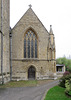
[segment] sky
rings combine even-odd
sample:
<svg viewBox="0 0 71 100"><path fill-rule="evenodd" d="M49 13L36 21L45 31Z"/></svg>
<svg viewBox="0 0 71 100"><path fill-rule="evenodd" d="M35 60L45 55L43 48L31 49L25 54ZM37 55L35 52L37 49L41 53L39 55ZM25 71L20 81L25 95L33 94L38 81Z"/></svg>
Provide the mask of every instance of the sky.
<svg viewBox="0 0 71 100"><path fill-rule="evenodd" d="M68 58L68 57L71 58L71 0L10 0L10 25L12 29L15 25L20 19L28 9L30 4L32 5L32 8L35 13L43 24L48 31L50 30L50 25L52 25L53 32L55 37L56 51L56 58L63 57L64 57L64 56Z"/></svg>

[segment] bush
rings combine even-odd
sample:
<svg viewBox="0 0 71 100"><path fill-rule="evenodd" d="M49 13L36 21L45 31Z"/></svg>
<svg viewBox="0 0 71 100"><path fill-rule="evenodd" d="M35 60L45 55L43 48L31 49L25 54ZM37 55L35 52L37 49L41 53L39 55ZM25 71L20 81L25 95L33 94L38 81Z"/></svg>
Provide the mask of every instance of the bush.
<svg viewBox="0 0 71 100"><path fill-rule="evenodd" d="M66 80L65 83L65 88L66 86L65 93L68 97L71 97L71 78L70 80Z"/></svg>
<svg viewBox="0 0 71 100"><path fill-rule="evenodd" d="M64 76L69 75L71 73L69 71L65 71L63 75Z"/></svg>
<svg viewBox="0 0 71 100"><path fill-rule="evenodd" d="M70 80L71 78L71 74L67 75L66 75L60 78L59 82L61 82L59 84L60 86L65 88L65 82L66 80Z"/></svg>
<svg viewBox="0 0 71 100"><path fill-rule="evenodd" d="M65 91L67 94L71 89L70 84L70 80L66 80L65 83L66 90Z"/></svg>
<svg viewBox="0 0 71 100"><path fill-rule="evenodd" d="M71 91L69 91L69 95L71 95Z"/></svg>
<svg viewBox="0 0 71 100"><path fill-rule="evenodd" d="M68 70L71 74L71 67L67 67L67 72Z"/></svg>

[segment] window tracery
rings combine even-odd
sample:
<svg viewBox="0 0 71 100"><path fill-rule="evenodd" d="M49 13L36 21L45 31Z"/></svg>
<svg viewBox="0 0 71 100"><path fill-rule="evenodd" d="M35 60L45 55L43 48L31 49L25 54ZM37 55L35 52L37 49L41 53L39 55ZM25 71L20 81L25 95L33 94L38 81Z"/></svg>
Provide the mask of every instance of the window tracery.
<svg viewBox="0 0 71 100"><path fill-rule="evenodd" d="M26 34L25 33L24 42L24 58L37 58L37 38L35 32L31 31L33 30L28 30Z"/></svg>

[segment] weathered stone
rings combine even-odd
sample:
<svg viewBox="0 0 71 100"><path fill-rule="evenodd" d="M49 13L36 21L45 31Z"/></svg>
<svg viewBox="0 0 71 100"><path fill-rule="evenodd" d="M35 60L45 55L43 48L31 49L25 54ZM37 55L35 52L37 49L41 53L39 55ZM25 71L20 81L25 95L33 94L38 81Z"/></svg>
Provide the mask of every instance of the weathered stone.
<svg viewBox="0 0 71 100"><path fill-rule="evenodd" d="M10 0L0 0L0 32L1 30L0 35L0 74L1 72L1 60L2 62L1 55L1 49L2 51L1 44L2 46L1 38L1 34L4 34L3 35L3 56L2 54L3 58L3 73L6 72L4 73L10 72L10 63L9 52L10 54L9 45L9 37L10 23L10 6L9 8L10 4ZM1 32L2 32L3 33L1 33ZM3 76L4 78L4 75Z"/></svg>
<svg viewBox="0 0 71 100"><path fill-rule="evenodd" d="M20 77L20 79L23 79L28 80L28 71L29 67L33 66L33 68L34 66L36 70L35 77L37 79L47 79L51 78L49 77L54 78L54 73L56 73L56 67L55 54L54 35L49 33L48 32L45 28L41 22L35 14L31 8L29 8L22 18L20 20L15 26L12 30L12 60L13 58L12 62L13 72L12 70L13 74L13 78L16 77ZM25 32L29 29L30 29L34 30L37 36L38 44L38 58L36 59L25 59L24 56L24 35L27 33Z"/></svg>
<svg viewBox="0 0 71 100"><path fill-rule="evenodd" d="M11 29L12 36L12 40L10 40L11 38L9 38L10 28L10 0L0 0L0 54L2 49L1 46L1 31L3 34L3 73L4 81L6 82L10 80L10 75L12 75L12 79L17 80L28 80L29 71L28 73L28 71L31 66L33 66L35 70L35 79L39 80L40 79L47 79L52 78L53 80L56 76L55 77L56 69L56 65L55 54L56 56L55 46L54 33L53 35L52 27L50 27L50 32L48 32L42 23L38 18L34 12L31 7L30 7L24 15L18 22L12 30ZM26 33L29 30L33 30L36 35L37 39L37 58L24 58L24 37ZM1 63L2 59L1 58L1 53L0 56L0 73L1 75ZM11 68L10 70L11 66L12 66L12 71L10 74ZM10 62L11 60L11 55L12 57L12 63ZM12 52L10 51L11 50L10 47L12 48ZM0 75L0 80L2 78ZM11 44L9 43L12 42ZM10 54L12 53L12 55Z"/></svg>

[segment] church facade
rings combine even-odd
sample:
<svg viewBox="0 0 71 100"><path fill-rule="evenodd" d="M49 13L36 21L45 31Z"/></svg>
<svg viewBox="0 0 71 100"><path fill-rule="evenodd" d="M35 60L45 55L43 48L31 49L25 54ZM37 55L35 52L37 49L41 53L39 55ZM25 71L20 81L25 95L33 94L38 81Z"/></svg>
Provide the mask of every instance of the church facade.
<svg viewBox="0 0 71 100"><path fill-rule="evenodd" d="M48 32L42 23L32 9L30 5L30 7L23 16L14 27L12 30L10 27L10 17L9 0L0 0L0 34L0 41L1 39L0 46L0 53L1 51L0 58L0 75L0 79L3 80L7 81L12 80L25 80L34 79L38 80L43 79L55 79L56 77L56 56L55 58L56 53L55 46L55 42L54 35L52 30L52 26L50 24L50 31Z"/></svg>

